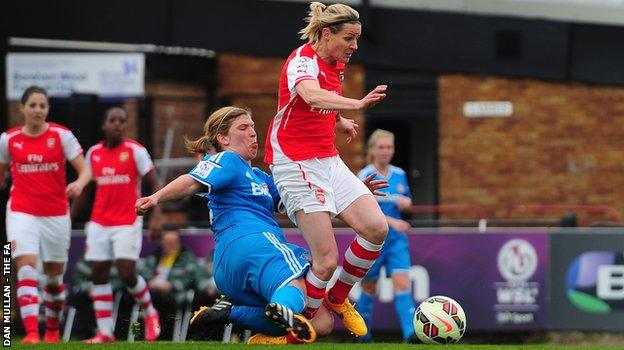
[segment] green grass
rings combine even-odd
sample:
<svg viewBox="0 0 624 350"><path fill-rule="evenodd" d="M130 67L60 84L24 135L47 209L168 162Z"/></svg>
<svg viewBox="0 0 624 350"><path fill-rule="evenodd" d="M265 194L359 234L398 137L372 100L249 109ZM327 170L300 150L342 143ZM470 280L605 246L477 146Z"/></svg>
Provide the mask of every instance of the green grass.
<svg viewBox="0 0 624 350"><path fill-rule="evenodd" d="M528 344L508 345L475 345L461 344L451 345L420 345L389 343L359 344L349 343L316 343L302 347L297 345L279 346L277 349L337 349L370 350L433 349L448 349L449 346L454 349L487 350L501 349L505 350L526 349L531 350L554 349L569 350L582 349L611 350L622 349L622 345L595 345L591 346L583 345L558 345L538 344L526 345ZM163 349L172 350L215 349L237 349L244 348L249 346L242 344L224 344L217 342L190 342L182 343L160 342L153 343L139 342L130 343L126 342L118 342L114 344L86 345L80 342L73 342L49 345L29 346L20 345L19 341L14 341L11 347L15 349L49 349L62 350L66 349L70 350L75 349L109 349L156 350ZM274 346L251 346L250 349L265 349L269 348L276 349Z"/></svg>

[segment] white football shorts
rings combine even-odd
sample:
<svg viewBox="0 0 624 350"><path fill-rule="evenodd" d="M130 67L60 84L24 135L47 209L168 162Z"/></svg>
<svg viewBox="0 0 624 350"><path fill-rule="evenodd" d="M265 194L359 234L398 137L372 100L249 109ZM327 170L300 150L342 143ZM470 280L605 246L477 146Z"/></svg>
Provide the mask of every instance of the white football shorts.
<svg viewBox="0 0 624 350"><path fill-rule="evenodd" d="M69 213L61 216L38 216L10 210L8 204L6 219L7 237L13 248L12 257L16 257L24 255L38 255L43 262L66 262L68 258L68 251L70 244L71 226L71 222Z"/></svg>
<svg viewBox="0 0 624 350"><path fill-rule="evenodd" d="M85 260L90 261L111 261L119 259L138 260L142 246L142 238L143 234L142 230L143 222L143 217L138 217L133 225L109 226L103 226L92 221L88 222L86 226L86 233L87 237L85 251Z"/></svg>
<svg viewBox="0 0 624 350"><path fill-rule="evenodd" d="M358 198L363 195L371 193L364 183L347 167L339 156L316 158L281 164L275 164L271 166L273 177L289 217L296 224L295 212L303 209L305 213L320 212L329 212L333 217L339 214Z"/></svg>

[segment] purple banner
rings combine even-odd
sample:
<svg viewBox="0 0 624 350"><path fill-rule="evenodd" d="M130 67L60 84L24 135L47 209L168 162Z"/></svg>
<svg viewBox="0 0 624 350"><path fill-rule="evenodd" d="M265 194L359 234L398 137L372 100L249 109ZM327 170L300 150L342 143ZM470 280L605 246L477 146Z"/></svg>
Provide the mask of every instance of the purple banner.
<svg viewBox="0 0 624 350"><path fill-rule="evenodd" d="M467 315L467 323L470 330L524 330L543 329L547 327L548 233L539 232L487 233L415 233L408 235L412 265L409 274L416 304L432 295L446 295L458 301ZM399 322L394 308L392 284L390 278L381 278L378 284L378 297L373 314L373 329L399 329ZM336 238L340 252L344 252L355 236L351 230L336 230ZM303 237L294 230L287 230L289 241L306 246ZM360 291L357 285L351 293L352 300L357 301Z"/></svg>
<svg viewBox="0 0 624 350"><path fill-rule="evenodd" d="M523 330L546 329L548 319L547 309L548 233L536 230L535 232L499 232L477 233L472 232L434 233L414 233L409 235L410 253L412 265L409 274L416 304L432 295L446 295L460 302L466 314L468 330ZM373 315L373 329L400 329L394 306L391 280L383 275L378 284L378 296ZM215 246L209 230L195 230L183 233L183 242L200 257L206 256ZM348 229L336 229L336 238L341 255L353 240L354 232ZM81 256L84 246L84 236L72 237L69 268L73 266L71 261ZM304 239L296 229L285 229L289 241L306 247ZM155 246L144 238L142 257ZM350 295L356 302L361 289L357 285ZM340 322L336 322L336 327L341 327Z"/></svg>

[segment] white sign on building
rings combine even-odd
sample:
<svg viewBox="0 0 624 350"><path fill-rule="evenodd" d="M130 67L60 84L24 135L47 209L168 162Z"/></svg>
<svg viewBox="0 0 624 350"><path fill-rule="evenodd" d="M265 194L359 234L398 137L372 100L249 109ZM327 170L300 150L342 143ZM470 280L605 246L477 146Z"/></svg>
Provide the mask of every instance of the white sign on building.
<svg viewBox="0 0 624 350"><path fill-rule="evenodd" d="M512 102L508 101L472 101L468 102L465 102L463 106L463 112L464 116L473 118L476 117L509 117L513 115L513 106Z"/></svg>
<svg viewBox="0 0 624 350"><path fill-rule="evenodd" d="M6 58L7 96L8 100L19 100L25 89L32 85L39 85L46 89L49 95L55 97L67 97L74 93L82 93L95 94L105 97L135 97L144 95L145 55L141 53L9 53Z"/></svg>

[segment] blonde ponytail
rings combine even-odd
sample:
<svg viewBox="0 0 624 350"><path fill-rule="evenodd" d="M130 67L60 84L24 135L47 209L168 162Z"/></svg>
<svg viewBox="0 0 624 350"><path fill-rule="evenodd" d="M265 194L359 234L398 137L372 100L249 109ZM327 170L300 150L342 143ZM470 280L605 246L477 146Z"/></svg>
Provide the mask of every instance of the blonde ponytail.
<svg viewBox="0 0 624 350"><path fill-rule="evenodd" d="M310 10L307 17L304 19L307 24L304 28L299 31L302 40L306 40L309 42L315 42L320 40L323 28L329 27L334 34L342 29L342 25L346 23L359 23L359 13L349 6L342 4L334 4L327 6L319 2L312 2L310 5Z"/></svg>

